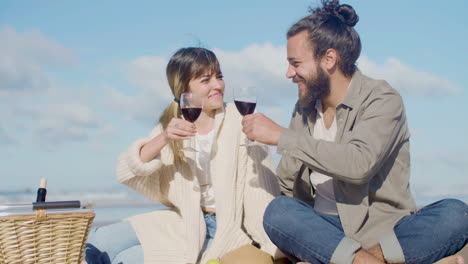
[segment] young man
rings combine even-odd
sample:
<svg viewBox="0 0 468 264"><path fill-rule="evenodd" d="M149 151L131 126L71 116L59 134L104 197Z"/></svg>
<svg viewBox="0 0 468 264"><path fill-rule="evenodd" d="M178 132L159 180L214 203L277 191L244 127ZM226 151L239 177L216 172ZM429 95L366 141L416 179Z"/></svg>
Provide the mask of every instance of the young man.
<svg viewBox="0 0 468 264"><path fill-rule="evenodd" d="M402 98L388 83L371 79L363 75L357 68L355 64L360 54L361 46L359 36L353 27L359 19L351 5L341 5L336 1L323 1L323 7L311 10L311 15L305 17L292 26L288 32L287 55L289 66L286 76L298 85L299 97L288 130L281 127L262 114L247 115L243 120L244 132L250 140L278 146L277 150L282 156L277 172L282 186L282 192L289 196L281 196L272 201L264 214L264 227L271 240L284 252L294 259L316 263L432 263L444 257L454 254L466 244L468 237L468 206L459 200L443 200L418 210L409 189L410 165L409 140L410 136ZM447 262L458 263L459 257L454 257Z"/></svg>

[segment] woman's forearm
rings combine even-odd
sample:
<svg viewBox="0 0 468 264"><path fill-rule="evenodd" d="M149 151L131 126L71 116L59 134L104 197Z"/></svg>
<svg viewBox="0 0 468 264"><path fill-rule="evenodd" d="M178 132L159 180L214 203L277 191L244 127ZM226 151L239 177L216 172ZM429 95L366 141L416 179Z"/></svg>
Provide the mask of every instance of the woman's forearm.
<svg viewBox="0 0 468 264"><path fill-rule="evenodd" d="M140 159L144 162L148 162L155 158L168 143L169 142L165 134L165 132L164 132L157 136L141 147L140 152Z"/></svg>

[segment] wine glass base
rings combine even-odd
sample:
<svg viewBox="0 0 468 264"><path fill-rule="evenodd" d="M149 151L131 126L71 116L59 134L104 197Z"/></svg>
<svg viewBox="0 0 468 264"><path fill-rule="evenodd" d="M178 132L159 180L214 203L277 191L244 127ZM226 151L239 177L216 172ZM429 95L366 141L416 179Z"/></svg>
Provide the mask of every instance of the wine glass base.
<svg viewBox="0 0 468 264"><path fill-rule="evenodd" d="M180 149L180 151L189 152L199 152L199 151L193 148L189 147L185 147L185 148Z"/></svg>
<svg viewBox="0 0 468 264"><path fill-rule="evenodd" d="M239 145L242 146L247 146L245 147L254 146L261 146L264 144L260 143L259 143L255 141L247 141L244 143Z"/></svg>

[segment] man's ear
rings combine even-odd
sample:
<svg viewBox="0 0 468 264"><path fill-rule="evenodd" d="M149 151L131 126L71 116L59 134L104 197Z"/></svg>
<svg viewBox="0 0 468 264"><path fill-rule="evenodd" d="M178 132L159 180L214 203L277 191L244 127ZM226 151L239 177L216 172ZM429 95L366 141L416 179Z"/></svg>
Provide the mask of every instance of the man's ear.
<svg viewBox="0 0 468 264"><path fill-rule="evenodd" d="M338 55L337 50L329 48L322 57L322 65L326 70L330 71L334 69L334 68L338 66Z"/></svg>

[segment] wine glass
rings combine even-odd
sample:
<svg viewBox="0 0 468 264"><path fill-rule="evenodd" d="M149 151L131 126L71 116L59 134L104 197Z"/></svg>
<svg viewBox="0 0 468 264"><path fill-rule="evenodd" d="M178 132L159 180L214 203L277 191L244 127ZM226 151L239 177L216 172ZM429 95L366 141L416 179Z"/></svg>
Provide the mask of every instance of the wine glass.
<svg viewBox="0 0 468 264"><path fill-rule="evenodd" d="M251 86L248 86L244 87L236 87L234 90L234 100L236 107L241 115L243 116L254 113L256 106L257 99L256 98L256 94L255 87ZM243 146L250 146L257 145L256 143L251 141L247 139L245 143L240 145Z"/></svg>
<svg viewBox="0 0 468 264"><path fill-rule="evenodd" d="M193 123L197 120L201 113L203 105L203 96L191 93L182 93L180 99L180 106L182 114L186 120L192 123ZM195 152L199 152L197 150L191 147L186 147L181 149L181 151ZM192 140L194 139L189 139Z"/></svg>

